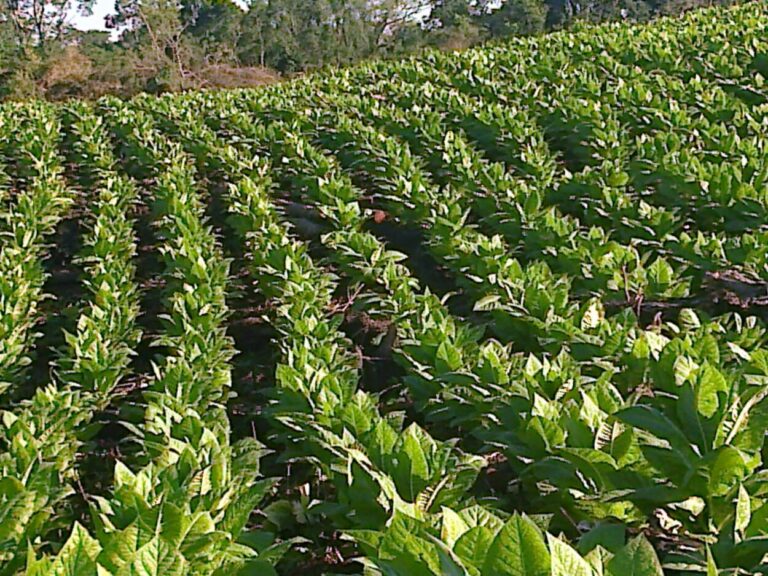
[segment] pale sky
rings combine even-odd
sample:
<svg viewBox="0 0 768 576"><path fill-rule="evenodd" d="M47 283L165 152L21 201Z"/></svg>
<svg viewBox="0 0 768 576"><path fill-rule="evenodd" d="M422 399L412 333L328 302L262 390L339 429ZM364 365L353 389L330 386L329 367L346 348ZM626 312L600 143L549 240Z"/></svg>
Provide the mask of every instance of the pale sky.
<svg viewBox="0 0 768 576"><path fill-rule="evenodd" d="M73 14L72 21L75 27L81 30L105 30L104 21L105 16L114 11L114 0L96 0L93 7L93 14L85 18L79 14Z"/></svg>
<svg viewBox="0 0 768 576"><path fill-rule="evenodd" d="M72 22L77 29L84 30L105 30L104 21L105 16L114 12L114 4L115 0L96 0L93 7L93 15L85 17L77 13L72 14ZM235 0L235 2L243 7L246 5L245 0ZM499 0L499 4L502 2Z"/></svg>

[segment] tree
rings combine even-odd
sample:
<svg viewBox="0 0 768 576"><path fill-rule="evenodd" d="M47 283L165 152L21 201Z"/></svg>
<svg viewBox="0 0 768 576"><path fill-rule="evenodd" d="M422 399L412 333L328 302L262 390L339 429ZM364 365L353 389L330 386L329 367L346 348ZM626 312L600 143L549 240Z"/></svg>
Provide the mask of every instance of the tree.
<svg viewBox="0 0 768 576"><path fill-rule="evenodd" d="M25 50L32 49L44 50L48 45L58 43L71 28L69 17L73 11L78 10L83 13L89 13L95 0L0 0L0 23L4 24L6 29L4 39L9 40L16 46Z"/></svg>
<svg viewBox="0 0 768 576"><path fill-rule="evenodd" d="M435 0L428 22L427 27L438 45L454 48L466 46L488 38L499 38L513 35L538 33L544 31L546 26L547 6L542 0Z"/></svg>
<svg viewBox="0 0 768 576"><path fill-rule="evenodd" d="M412 32L419 17L428 5L426 0L317 0L310 2L303 0L257 0L251 4L243 24L243 33L239 43L239 53L243 64L270 66L285 73L315 68L329 64L345 64L387 52L398 50L413 39Z"/></svg>
<svg viewBox="0 0 768 576"><path fill-rule="evenodd" d="M119 26L125 28L120 36L120 44L133 76L128 80L139 85L144 91L157 92L193 88L195 84L192 64L194 51L188 38L184 33L186 26L182 18L181 5L174 0L116 0L116 14L111 20L110 25L114 27Z"/></svg>
<svg viewBox="0 0 768 576"><path fill-rule="evenodd" d="M282 72L293 72L323 65L329 48L328 27L331 17L330 6L327 0L306 3L302 0L267 0L254 3L250 8L244 24L244 36L243 45L246 49L241 52L241 58L244 63L270 66ZM254 53L247 50L258 45L258 52Z"/></svg>
<svg viewBox="0 0 768 576"><path fill-rule="evenodd" d="M444 48L453 49L460 49L477 43L486 37L480 20L481 12L477 7L475 2L471 0L434 0L425 27L431 36L432 43Z"/></svg>
<svg viewBox="0 0 768 576"><path fill-rule="evenodd" d="M369 18L374 27L375 44L378 49L388 49L394 44L400 44L408 42L407 38L411 38L414 45L419 43L412 35L417 30L421 30L420 24L429 11L431 0L372 0L368 2Z"/></svg>
<svg viewBox="0 0 768 576"><path fill-rule="evenodd" d="M547 14L546 25L547 29L555 29L563 27L581 13L581 3L577 0L545 0L547 7ZM599 0L598 1L606 2L610 0Z"/></svg>
<svg viewBox="0 0 768 576"><path fill-rule="evenodd" d="M61 54L59 49L71 28L69 16L74 11L89 13L94 0L0 0L0 96L25 97L39 95L40 91L37 83L46 70L46 61L50 54Z"/></svg>
<svg viewBox="0 0 768 576"><path fill-rule="evenodd" d="M181 21L184 27L184 33L196 39L204 53L205 59L219 62L225 60L233 63L236 58L236 47L242 32L242 26L245 12L231 0L182 0L181 7Z"/></svg>
<svg viewBox="0 0 768 576"><path fill-rule="evenodd" d="M483 19L486 30L491 37L499 38L514 35L528 35L540 33L545 30L548 7L540 0L505 0L497 7L495 2L488 4L483 11L486 15Z"/></svg>

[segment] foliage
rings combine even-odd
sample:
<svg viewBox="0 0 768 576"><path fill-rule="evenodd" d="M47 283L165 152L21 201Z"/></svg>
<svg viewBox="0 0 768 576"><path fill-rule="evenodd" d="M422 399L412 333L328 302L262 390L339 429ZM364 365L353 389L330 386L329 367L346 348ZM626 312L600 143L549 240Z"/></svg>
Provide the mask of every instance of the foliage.
<svg viewBox="0 0 768 576"><path fill-rule="evenodd" d="M768 10L762 3L725 11L707 10L645 26L604 24L467 50L338 69L260 90L201 91L54 105L34 100L0 107L0 575L247 574L494 575L753 574L765 570L768 505L764 456L768 406L768 332L765 327L767 243L765 88ZM149 21L143 5L125 5L125 16L164 25L152 74L182 61L181 27L212 43L221 32L204 15L235 14L230 5L157 6ZM458 17L484 23L510 6L466 10L446 2ZM144 30L135 28L121 40L141 55Z"/></svg>
<svg viewBox="0 0 768 576"><path fill-rule="evenodd" d="M82 32L73 27L75 13L89 13L92 1L59 0L55 2L7 0L0 5L0 97L18 99L35 95L58 101L73 97L95 98L107 94L131 96L141 92L161 92L214 87L249 87L274 82L278 78L333 65L343 65L373 58L389 58L433 47L450 50L511 36L530 35L589 22L612 20L645 21L654 17L680 13L699 6L712 4L712 0L588 0L580 3L569 0L327 0L304 2L296 0L256 0L243 7L230 0L117 0L113 12L105 18L105 31ZM718 0L717 4L728 4L732 0Z"/></svg>

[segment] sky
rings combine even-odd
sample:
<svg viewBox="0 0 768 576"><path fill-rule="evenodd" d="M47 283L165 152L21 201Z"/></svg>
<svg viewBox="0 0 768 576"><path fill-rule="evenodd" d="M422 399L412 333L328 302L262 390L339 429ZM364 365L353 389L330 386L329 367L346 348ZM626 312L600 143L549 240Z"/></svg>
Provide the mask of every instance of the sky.
<svg viewBox="0 0 768 576"><path fill-rule="evenodd" d="M77 13L73 13L72 18L72 22L77 29L84 30L105 30L104 22L105 16L114 12L114 4L115 0L96 0L93 7L93 11L92 15L85 17ZM242 0L234 0L243 7L244 4Z"/></svg>
<svg viewBox="0 0 768 576"><path fill-rule="evenodd" d="M84 17L79 14L73 14L72 21L75 27L81 30L105 30L104 21L105 16L114 11L114 0L96 0L93 7L93 15Z"/></svg>

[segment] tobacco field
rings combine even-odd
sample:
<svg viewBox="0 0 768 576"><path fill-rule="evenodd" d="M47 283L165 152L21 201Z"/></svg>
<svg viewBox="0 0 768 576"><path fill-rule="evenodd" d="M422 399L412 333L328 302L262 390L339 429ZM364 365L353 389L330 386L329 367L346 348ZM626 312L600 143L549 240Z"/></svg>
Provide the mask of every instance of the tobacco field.
<svg viewBox="0 0 768 576"><path fill-rule="evenodd" d="M56 105L35 101L0 104L0 576L210 576L358 574L389 576L630 576L768 574L768 91L768 7L756 1L730 10L705 10L643 26L605 24L473 49L333 70L260 90L198 92Z"/></svg>

